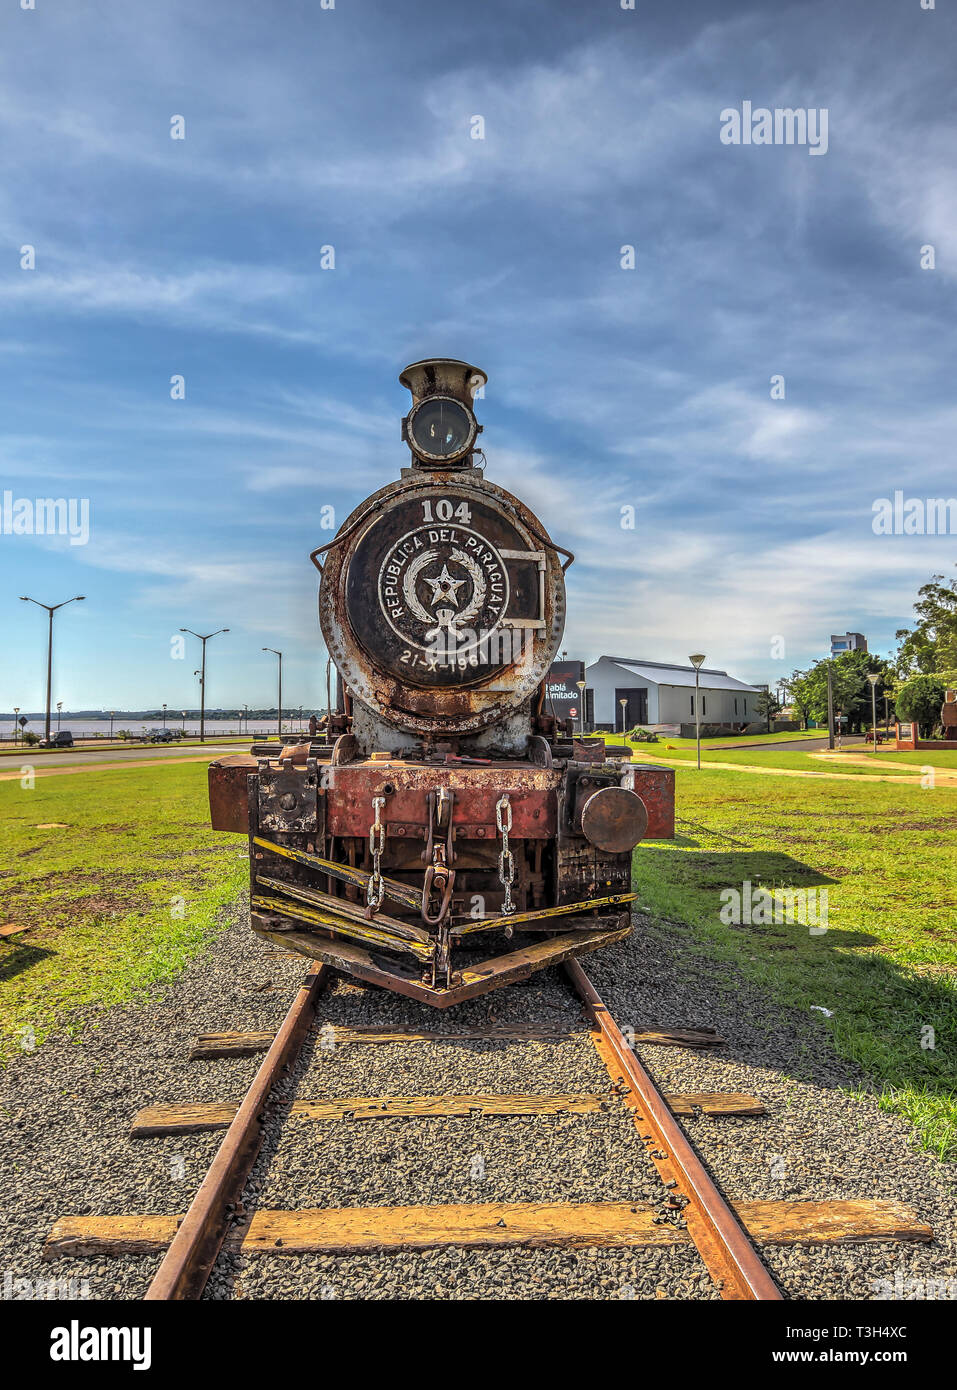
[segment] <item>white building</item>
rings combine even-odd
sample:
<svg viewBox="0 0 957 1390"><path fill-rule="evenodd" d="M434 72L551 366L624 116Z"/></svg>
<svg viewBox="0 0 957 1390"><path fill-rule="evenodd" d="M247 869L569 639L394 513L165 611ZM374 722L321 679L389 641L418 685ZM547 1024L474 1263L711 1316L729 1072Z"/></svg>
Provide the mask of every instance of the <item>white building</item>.
<svg viewBox="0 0 957 1390"><path fill-rule="evenodd" d="M636 659L603 656L586 668L585 715L586 726L605 726L618 732L640 725L650 726L691 724L695 722L695 671L691 665L683 666ZM700 717L703 724L744 725L757 719L756 702L760 689L728 675L726 671L702 667L699 674ZM623 722L621 699L626 699Z"/></svg>
<svg viewBox="0 0 957 1390"><path fill-rule="evenodd" d="M867 641L863 634L852 632L836 635L832 634L830 640L830 655L833 657L847 651L860 650L867 651Z"/></svg>

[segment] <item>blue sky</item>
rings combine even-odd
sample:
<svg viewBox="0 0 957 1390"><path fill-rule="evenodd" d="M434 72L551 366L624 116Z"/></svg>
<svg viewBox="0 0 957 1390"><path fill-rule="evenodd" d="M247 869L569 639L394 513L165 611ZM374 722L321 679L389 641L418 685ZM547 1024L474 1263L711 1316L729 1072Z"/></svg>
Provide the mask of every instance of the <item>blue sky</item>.
<svg viewBox="0 0 957 1390"><path fill-rule="evenodd" d="M466 357L490 374L481 413L489 477L525 498L578 559L569 574L568 653L684 660L695 649L746 679L773 681L826 652L830 632L859 629L881 653L908 619L918 584L957 561L954 536L874 536L871 505L878 496L954 496L955 22L951 5L923 11L918 0L843 0L790 4L591 0L336 0L332 11L314 1L42 0L29 12L10 1L0 19L0 361L3 386L0 491L90 499L93 533L85 547L61 537L0 536L3 626L0 709L43 702L45 617L18 594L50 601L86 594L58 617L55 697L73 708L196 704L197 647L173 661L169 641L180 627L232 629L210 645L209 704L273 702L275 663L260 647L284 648L286 705L321 704L324 684L309 550L331 536L319 527L323 505L339 519L408 460L398 429L409 398L395 380L405 363L433 354ZM829 149L721 144L720 111L743 103L829 110ZM186 377L186 399L169 399L172 375ZM620 247L636 246L636 269L620 268ZM920 247L935 246L936 269L920 269ZM36 247L36 269L21 270L21 246ZM785 377L786 400L770 399L773 374ZM320 247L335 247L335 270L320 269ZM172 116L185 117L186 139L170 140ZM621 506L636 507L635 529L621 529ZM485 140L471 139L473 115L485 119Z"/></svg>

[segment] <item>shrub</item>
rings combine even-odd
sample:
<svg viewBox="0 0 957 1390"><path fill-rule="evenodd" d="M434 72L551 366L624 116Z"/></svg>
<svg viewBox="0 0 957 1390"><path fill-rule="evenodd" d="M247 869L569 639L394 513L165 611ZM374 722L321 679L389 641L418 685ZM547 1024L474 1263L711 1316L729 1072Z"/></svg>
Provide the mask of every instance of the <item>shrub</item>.
<svg viewBox="0 0 957 1390"><path fill-rule="evenodd" d="M945 688L939 677L928 675L919 675L911 678L900 687L895 701L897 719L917 724L918 732L931 731L939 718L940 709L945 697Z"/></svg>

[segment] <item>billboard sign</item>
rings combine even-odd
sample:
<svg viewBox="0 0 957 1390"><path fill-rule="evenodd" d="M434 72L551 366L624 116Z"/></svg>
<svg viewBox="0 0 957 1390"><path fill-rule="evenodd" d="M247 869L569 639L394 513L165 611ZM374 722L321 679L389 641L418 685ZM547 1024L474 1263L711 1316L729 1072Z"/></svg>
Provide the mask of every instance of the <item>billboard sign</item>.
<svg viewBox="0 0 957 1390"><path fill-rule="evenodd" d="M581 698L576 682L584 679L585 663L581 661L570 661L566 660L553 663L546 679L546 696L544 708L546 712L553 712L559 719L577 718Z"/></svg>

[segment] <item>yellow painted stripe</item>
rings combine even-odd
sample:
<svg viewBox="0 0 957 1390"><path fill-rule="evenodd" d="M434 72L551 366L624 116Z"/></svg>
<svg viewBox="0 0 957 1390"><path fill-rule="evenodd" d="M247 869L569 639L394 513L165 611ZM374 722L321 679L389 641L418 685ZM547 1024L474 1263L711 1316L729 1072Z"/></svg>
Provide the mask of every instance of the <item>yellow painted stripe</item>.
<svg viewBox="0 0 957 1390"><path fill-rule="evenodd" d="M433 947L411 940L397 937L371 926L366 928L355 922L332 913L321 911L282 899L254 894L251 900L253 908L286 916L332 931L336 934L358 940L366 944L411 954L423 962L432 962Z"/></svg>

